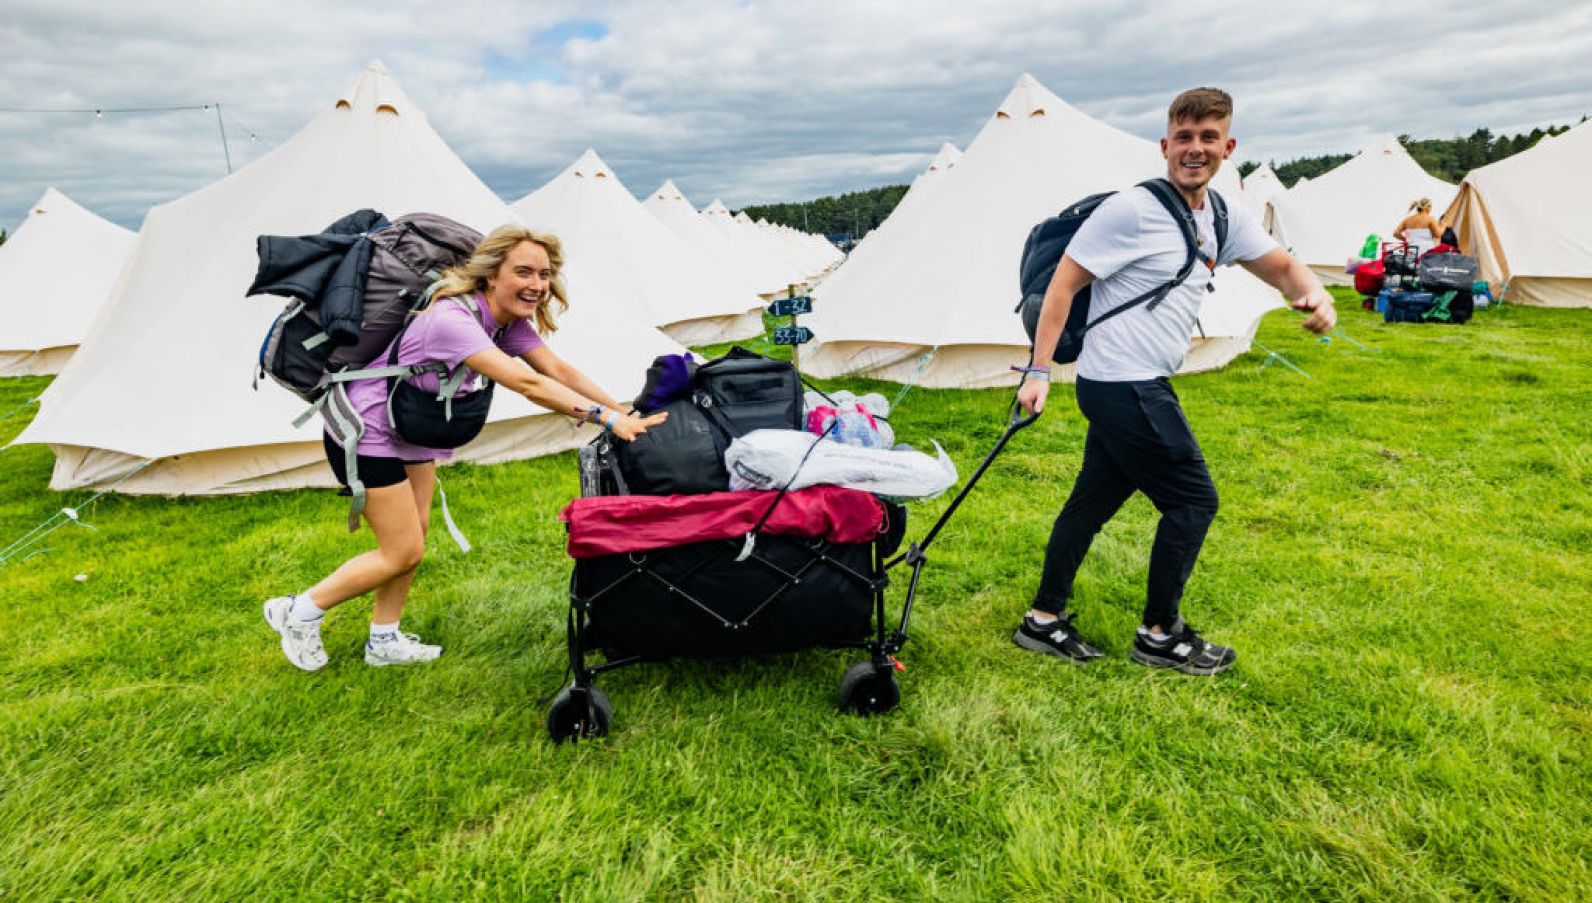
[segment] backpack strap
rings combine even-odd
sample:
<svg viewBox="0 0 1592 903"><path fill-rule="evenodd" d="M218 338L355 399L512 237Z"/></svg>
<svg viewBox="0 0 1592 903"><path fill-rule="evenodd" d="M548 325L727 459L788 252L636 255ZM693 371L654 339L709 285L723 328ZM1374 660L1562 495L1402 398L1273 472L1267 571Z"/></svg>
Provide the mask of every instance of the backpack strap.
<svg viewBox="0 0 1592 903"><path fill-rule="evenodd" d="M1144 188L1162 204L1179 228L1183 236L1187 250L1185 262L1172 281L1168 282L1157 291L1156 296L1149 300L1148 309L1154 310L1173 289L1182 284L1192 272L1195 262L1199 259L1198 248L1198 235L1193 212L1189 205L1167 179L1157 178L1140 183L1140 187Z"/></svg>
<svg viewBox="0 0 1592 903"><path fill-rule="evenodd" d="M360 517L364 509L366 500L366 489L358 475L358 444L365 431L365 425L348 398L345 384L338 383L331 386L321 399L326 416L328 431L344 451L347 483L351 498L347 521L350 533L357 531Z"/></svg>
<svg viewBox="0 0 1592 903"><path fill-rule="evenodd" d="M1111 318L1147 302L1147 309L1154 310L1172 290L1186 280L1192 271L1196 256L1196 235L1192 211L1166 179L1151 179L1138 185L1151 193L1171 214L1183 234L1188 251L1184 264L1172 280L1149 290L1119 305L1087 324L1076 333L1075 341L1080 341L1089 330Z"/></svg>
<svg viewBox="0 0 1592 903"><path fill-rule="evenodd" d="M1216 253L1211 256L1211 262L1219 261L1220 250L1226 245L1230 224L1227 202L1215 189L1207 189L1207 199L1212 204L1216 246Z"/></svg>

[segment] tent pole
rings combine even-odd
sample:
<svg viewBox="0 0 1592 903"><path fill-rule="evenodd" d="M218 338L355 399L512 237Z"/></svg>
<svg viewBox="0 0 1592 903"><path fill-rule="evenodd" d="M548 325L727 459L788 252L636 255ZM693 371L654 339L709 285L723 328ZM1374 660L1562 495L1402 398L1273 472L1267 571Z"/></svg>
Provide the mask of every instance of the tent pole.
<svg viewBox="0 0 1592 903"><path fill-rule="evenodd" d="M224 152L228 175L233 171L230 159L230 150L229 150L221 112L221 105L218 101L214 106Z"/></svg>

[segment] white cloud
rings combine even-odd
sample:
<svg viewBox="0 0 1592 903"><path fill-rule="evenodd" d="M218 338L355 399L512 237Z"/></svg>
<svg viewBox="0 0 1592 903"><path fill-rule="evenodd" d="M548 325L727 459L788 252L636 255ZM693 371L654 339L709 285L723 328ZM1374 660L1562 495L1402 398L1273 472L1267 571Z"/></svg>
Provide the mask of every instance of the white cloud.
<svg viewBox="0 0 1592 903"><path fill-rule="evenodd" d="M1485 126L1502 133L1579 118L1592 110L1592 9L1545 0L1449 3L1426 11L1356 0L1300 11L1249 1L1212 6L1157 0L1118 2L735 2L683 0L665 6L628 0L579 7L500 0L331 4L300 0L203 4L164 0L10 0L0 31L0 107L151 107L222 100L235 165L243 165L308 122L372 58L381 58L453 147L504 197L517 199L563 168L587 146L595 146L633 191L647 191L669 176L698 204L720 195L730 205L799 198L910 179L944 140L965 147L1020 72L1030 71L1069 102L1126 130L1154 138L1172 93L1195 84L1221 84L1237 97L1240 159L1273 159L1354 149L1375 132L1445 137ZM136 226L148 206L196 189L225 172L214 112L87 116L0 114L0 224L13 228L44 187L52 184L125 225ZM594 20L600 27L564 27L579 36L559 45L548 30L571 19ZM244 125L265 139L251 145Z"/></svg>

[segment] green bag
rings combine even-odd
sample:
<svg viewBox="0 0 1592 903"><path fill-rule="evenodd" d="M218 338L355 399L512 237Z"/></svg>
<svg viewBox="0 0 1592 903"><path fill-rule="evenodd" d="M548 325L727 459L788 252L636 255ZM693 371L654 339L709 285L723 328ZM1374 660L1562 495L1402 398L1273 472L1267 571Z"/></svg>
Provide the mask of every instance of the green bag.
<svg viewBox="0 0 1592 903"><path fill-rule="evenodd" d="M1373 233L1367 236L1358 255L1360 258L1369 259L1377 259L1380 255L1380 235Z"/></svg>
<svg viewBox="0 0 1592 903"><path fill-rule="evenodd" d="M1431 308L1422 315L1422 320L1428 322L1434 321L1443 322L1449 322L1452 316L1450 309L1450 305L1457 293L1453 291L1448 291L1434 296Z"/></svg>

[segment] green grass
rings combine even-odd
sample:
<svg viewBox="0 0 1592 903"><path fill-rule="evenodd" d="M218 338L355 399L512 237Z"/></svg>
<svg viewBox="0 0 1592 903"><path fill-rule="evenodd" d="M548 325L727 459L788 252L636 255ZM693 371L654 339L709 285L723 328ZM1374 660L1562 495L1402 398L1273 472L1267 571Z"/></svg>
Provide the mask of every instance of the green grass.
<svg viewBox="0 0 1592 903"><path fill-rule="evenodd" d="M1210 636L1240 649L1239 666L1214 680L1148 672L1125 660L1139 607L1155 512L1138 497L1101 534L1079 580L1080 626L1109 656L1086 670L1016 650L1008 636L1035 585L1044 539L1078 462L1084 428L1064 386L1051 413L1016 439L934 548L914 616L900 710L868 721L837 713L834 689L854 654L826 650L752 663L654 665L604 676L618 719L609 739L562 748L546 741L538 699L561 682L568 566L556 513L577 490L573 456L443 471L451 503L478 550L465 557L437 532L404 622L449 650L431 667L371 670L358 659L369 602L354 602L327 617L328 670L309 676L290 668L258 613L262 598L303 588L371 541L341 529L344 502L325 490L197 500L109 496L47 542L48 552L0 570L0 899L467 898L643 899L1485 898L1584 899L1592 892L1592 661L1581 642L1592 614L1592 320L1586 312L1508 308L1459 328L1384 324L1345 309L1347 330L1377 351L1310 340L1286 311L1270 315L1260 339L1313 375L1307 380L1250 354L1221 371L1177 380L1224 500L1184 610ZM911 390L894 420L903 441L940 438L966 475L1001 432L1009 393ZM0 542L87 495L47 492L51 455L31 445L0 453ZM0 383L0 412L38 394L43 379ZM30 411L0 419L0 436L16 435ZM944 500L915 508L917 536Z"/></svg>

